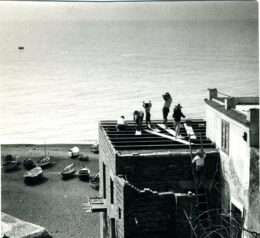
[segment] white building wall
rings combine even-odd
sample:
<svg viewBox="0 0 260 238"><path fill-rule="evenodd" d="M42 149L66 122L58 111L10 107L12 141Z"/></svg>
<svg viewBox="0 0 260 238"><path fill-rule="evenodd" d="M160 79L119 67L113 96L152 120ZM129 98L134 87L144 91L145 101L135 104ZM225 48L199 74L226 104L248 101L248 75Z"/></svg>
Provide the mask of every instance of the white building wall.
<svg viewBox="0 0 260 238"><path fill-rule="evenodd" d="M211 107L207 105L206 113L207 127L207 137L216 143L216 147L219 149L221 158L221 164L223 179L229 184L230 188L230 199L238 202L243 208L247 209L248 205L248 190L249 186L250 166L250 157L249 134L249 128L237 122L223 114ZM228 155L221 150L221 142L222 132L221 127L222 119L229 123L229 153ZM247 142L243 138L244 132L247 133Z"/></svg>

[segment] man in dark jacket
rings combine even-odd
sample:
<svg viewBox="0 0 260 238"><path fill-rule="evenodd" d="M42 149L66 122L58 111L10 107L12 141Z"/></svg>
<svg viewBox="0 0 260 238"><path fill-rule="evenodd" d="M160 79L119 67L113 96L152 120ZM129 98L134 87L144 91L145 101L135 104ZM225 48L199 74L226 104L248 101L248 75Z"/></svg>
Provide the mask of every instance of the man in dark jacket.
<svg viewBox="0 0 260 238"><path fill-rule="evenodd" d="M175 106L173 114L173 116L175 123L176 139L179 135L180 131L180 127L181 117L185 118L185 116L182 112L181 110L182 106L179 104L176 106Z"/></svg>

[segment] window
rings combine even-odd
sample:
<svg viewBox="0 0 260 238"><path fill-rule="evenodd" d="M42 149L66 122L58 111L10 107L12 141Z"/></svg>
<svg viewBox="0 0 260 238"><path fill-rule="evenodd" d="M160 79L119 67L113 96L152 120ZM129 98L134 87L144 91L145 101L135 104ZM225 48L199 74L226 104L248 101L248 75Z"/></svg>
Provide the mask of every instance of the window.
<svg viewBox="0 0 260 238"><path fill-rule="evenodd" d="M116 227L115 220L113 217L111 220L111 238L116 238Z"/></svg>
<svg viewBox="0 0 260 238"><path fill-rule="evenodd" d="M103 162L103 196L105 200L106 197L106 166Z"/></svg>
<svg viewBox="0 0 260 238"><path fill-rule="evenodd" d="M111 199L111 204L115 203L114 202L114 184L112 179L110 179L110 199L111 197L110 201Z"/></svg>
<svg viewBox="0 0 260 238"><path fill-rule="evenodd" d="M223 120L222 121L222 128L221 137L222 135L221 143L221 147L222 151L223 151L227 154L229 154L229 123Z"/></svg>

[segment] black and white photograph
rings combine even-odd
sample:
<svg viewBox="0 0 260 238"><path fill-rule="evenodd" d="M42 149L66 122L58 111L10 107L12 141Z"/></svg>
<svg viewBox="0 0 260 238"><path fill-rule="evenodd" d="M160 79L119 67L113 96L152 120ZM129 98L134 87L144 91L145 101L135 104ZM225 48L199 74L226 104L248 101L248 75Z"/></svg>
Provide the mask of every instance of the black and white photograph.
<svg viewBox="0 0 260 238"><path fill-rule="evenodd" d="M93 0L30 0L1 0L0 5L0 87L1 201L1 238L260 238L260 171L259 148L259 3L254 0L223 1L163 0Z"/></svg>

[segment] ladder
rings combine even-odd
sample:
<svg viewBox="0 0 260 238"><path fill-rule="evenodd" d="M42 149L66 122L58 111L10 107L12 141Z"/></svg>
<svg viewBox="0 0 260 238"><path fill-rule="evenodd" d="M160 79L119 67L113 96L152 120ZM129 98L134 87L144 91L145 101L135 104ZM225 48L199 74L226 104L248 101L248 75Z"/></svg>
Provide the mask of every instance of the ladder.
<svg viewBox="0 0 260 238"><path fill-rule="evenodd" d="M198 216L197 217L194 221L198 222L199 223L199 227L197 229L199 230L200 236L198 237L203 237L207 235L211 230L212 224L211 219L209 215L208 195L207 190L206 188L198 188L196 184L196 174L192 165L192 172L194 185L196 198L196 203ZM191 143L190 143L189 143L191 162L192 163L193 158L192 154ZM202 139L201 141L201 149L202 147ZM190 142L190 135L189 137L189 142Z"/></svg>

